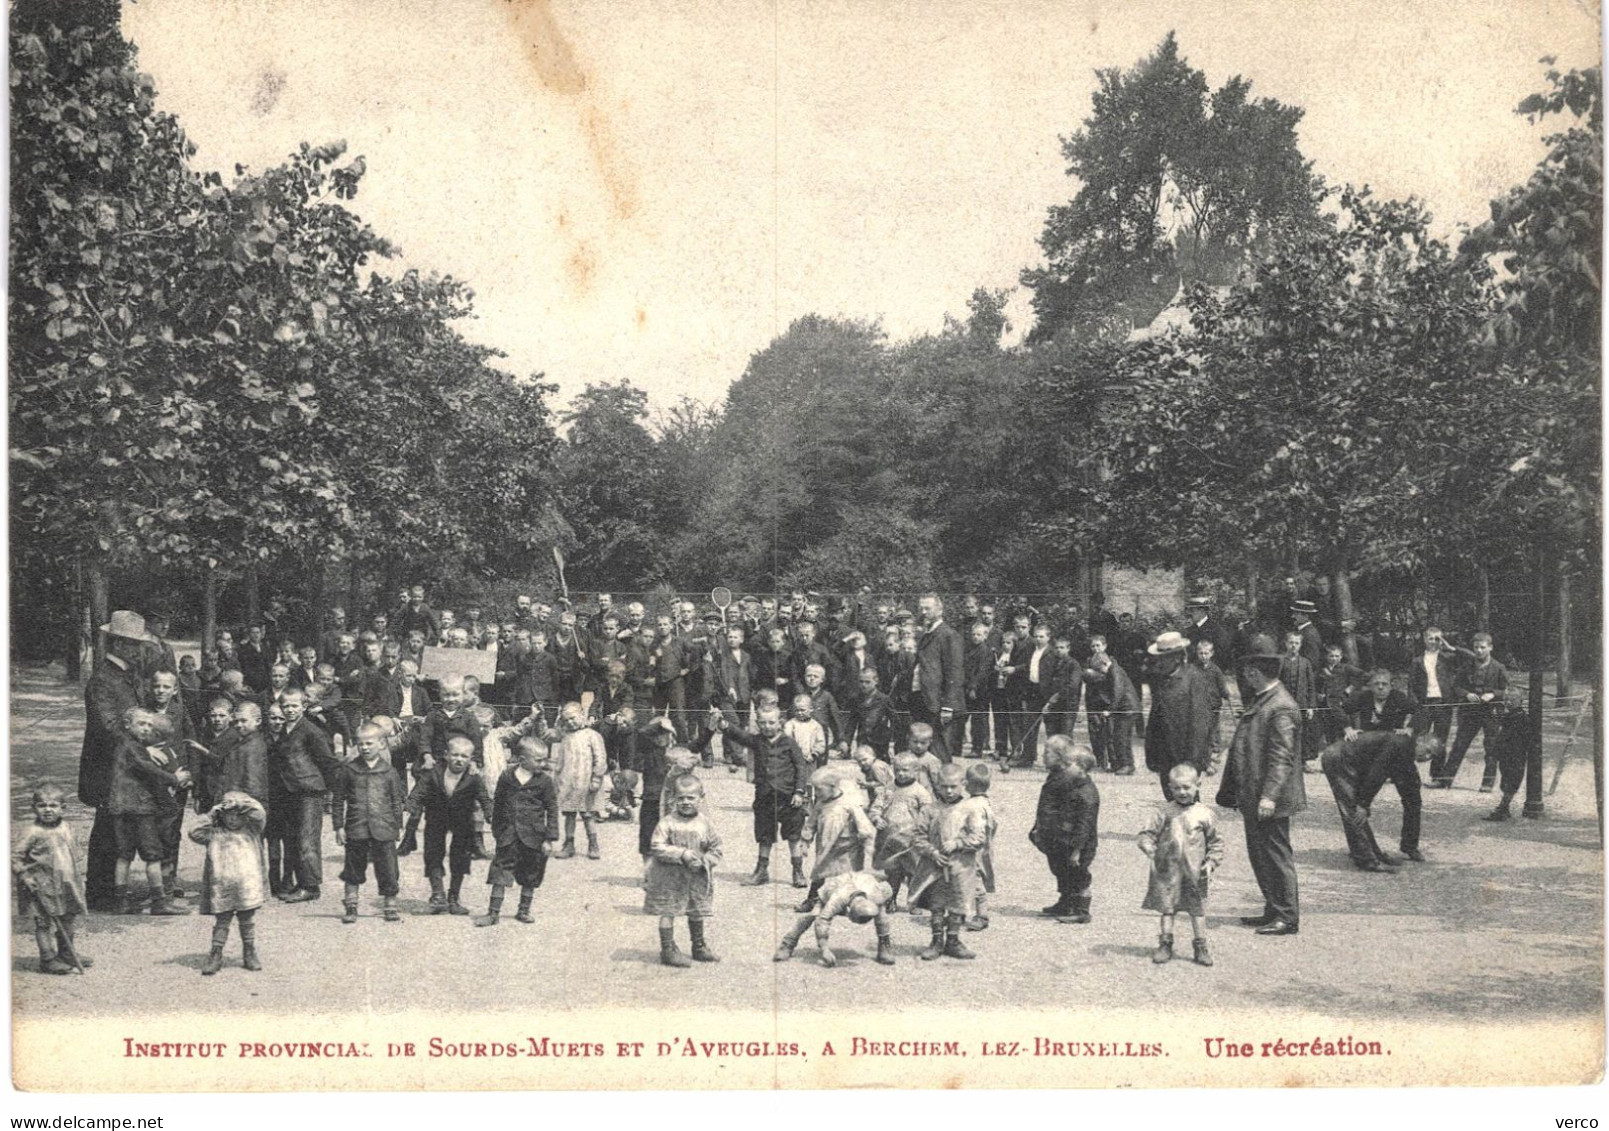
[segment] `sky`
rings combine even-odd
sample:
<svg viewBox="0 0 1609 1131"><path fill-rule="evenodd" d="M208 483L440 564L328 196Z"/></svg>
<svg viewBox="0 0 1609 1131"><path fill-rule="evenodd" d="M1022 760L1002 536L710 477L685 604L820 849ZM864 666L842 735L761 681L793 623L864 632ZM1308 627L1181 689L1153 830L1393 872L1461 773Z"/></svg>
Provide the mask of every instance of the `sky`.
<svg viewBox="0 0 1609 1131"><path fill-rule="evenodd" d="M892 340L937 331L977 287L1016 288L1018 271L1041 260L1037 241L1048 207L1074 195L1059 145L1088 116L1097 67L1131 67L1174 29L1183 55L1217 87L1236 73L1252 80L1253 93L1305 107L1300 148L1330 183L1371 184L1378 195L1423 199L1444 235L1486 219L1488 200L1526 178L1543 152L1542 133L1512 111L1524 95L1543 88L1544 54L1569 68L1599 61L1599 12L1584 0L1125 2L953 2L433 0L142 0L124 3L124 26L166 109L180 118L208 170L275 165L300 144L343 139L368 167L353 209L404 252L398 264L466 279L475 290L477 317L462 327L468 337L506 352L505 369L558 383L561 405L589 383L631 379L662 409L684 395L717 404L753 355L805 313L879 321ZM1029 322L1028 293L1018 288L1009 306L1019 337Z"/></svg>

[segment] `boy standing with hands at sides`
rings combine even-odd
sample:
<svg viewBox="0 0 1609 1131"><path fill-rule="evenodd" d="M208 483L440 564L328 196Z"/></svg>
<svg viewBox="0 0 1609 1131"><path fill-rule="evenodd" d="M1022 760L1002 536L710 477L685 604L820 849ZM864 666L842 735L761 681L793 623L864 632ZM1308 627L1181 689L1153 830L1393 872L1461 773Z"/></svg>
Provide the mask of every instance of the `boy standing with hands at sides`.
<svg viewBox="0 0 1609 1131"><path fill-rule="evenodd" d="M653 833L645 882L644 912L659 916L660 960L664 965L685 969L693 961L714 963L720 960L709 948L704 933L705 920L713 915L713 870L721 861L721 839L701 809L705 789L699 779L687 773L674 778L669 812L661 818ZM691 960L678 949L674 937L675 917L687 916L691 941Z"/></svg>
<svg viewBox="0 0 1609 1131"><path fill-rule="evenodd" d="M369 723L358 730L358 757L341 765L332 805L332 821L337 845L345 847L345 862L340 876L345 885L342 924L356 923L359 891L366 878L369 864L373 864L376 882L383 900L383 917L388 923L401 921L395 902L399 887L397 844L401 833L405 790L388 758L380 729Z"/></svg>
<svg viewBox="0 0 1609 1131"><path fill-rule="evenodd" d="M431 889L429 904L431 914L468 915L468 909L459 902L464 879L470 871L471 847L476 838L475 816L479 811L491 825L492 803L483 776L472 771L473 744L465 737L457 734L448 740L445 762L428 771L417 782L406 803L408 819L398 856L413 852L421 815L425 821L425 873ZM450 861L451 892L443 891L444 863Z"/></svg>
<svg viewBox="0 0 1609 1131"><path fill-rule="evenodd" d="M962 806L981 815L981 820L986 832L985 844L977 853L978 877L980 888L976 895L972 914L965 924L967 931L980 931L986 929L989 924L985 899L996 890L992 855L992 844L998 825L987 793L992 783L990 765L979 762L967 768L965 776L966 799L962 802Z"/></svg>
<svg viewBox="0 0 1609 1131"><path fill-rule="evenodd" d="M44 784L32 793L33 824L20 832L10 861L19 885L19 916L32 912L41 973L63 975L92 965L91 960L75 952L74 940L78 918L87 908L80 876L84 864L71 828L64 821L65 795L60 787Z"/></svg>
<svg viewBox="0 0 1609 1131"><path fill-rule="evenodd" d="M559 836L559 812L554 781L547 771L547 746L539 738L525 737L516 746L516 762L498 779L493 801L493 827L497 851L487 873L491 890L487 914L474 920L475 927L490 927L498 925L506 888L517 883L521 890L516 920L526 925L535 922L530 910L535 890L543 882L547 861Z"/></svg>
<svg viewBox="0 0 1609 1131"><path fill-rule="evenodd" d="M1211 639L1204 638L1197 641L1187 662L1198 668L1206 675L1212 692L1210 697L1214 707L1214 719L1211 730L1212 736L1212 764L1208 772L1215 773L1222 763L1224 752L1221 734L1222 711L1229 703L1228 677L1214 660L1216 645Z"/></svg>
<svg viewBox="0 0 1609 1131"><path fill-rule="evenodd" d="M807 814L806 789L810 767L795 741L784 733L779 707L768 702L755 713L758 735L748 735L730 726L723 717L718 717L717 725L725 741L735 742L751 751L755 790L753 807L758 856L754 873L744 883L746 887L769 884L769 860L779 832L789 846L793 887L807 887L802 866L803 848L800 838Z"/></svg>
<svg viewBox="0 0 1609 1131"><path fill-rule="evenodd" d="M267 900L265 847L262 838L266 814L260 802L244 793L229 790L209 813L208 821L190 830L191 839L206 846L201 893L201 913L215 916L209 956L200 973L208 977L221 970L231 922L238 919L243 951L242 965L248 972L262 970L255 944L255 913Z"/></svg>
<svg viewBox="0 0 1609 1131"><path fill-rule="evenodd" d="M1163 965L1173 957L1173 924L1178 911L1189 914L1193 933L1194 961L1203 966L1212 966L1205 929L1204 904L1210 875L1222 863L1223 849L1214 811L1199 799L1199 774L1192 765L1180 763L1171 769L1168 779L1171 799L1157 806L1149 825L1138 836L1138 846L1151 862L1149 886L1142 908L1160 913L1159 945L1152 955L1152 962Z"/></svg>
<svg viewBox="0 0 1609 1131"><path fill-rule="evenodd" d="M930 818L926 838L918 844L923 857L921 873L912 886L913 898L925 898L931 914L932 934L930 944L918 957L928 961L947 956L963 960L977 957L959 939L962 926L974 913L981 884L978 854L988 844L988 831L982 809L963 804L965 774L959 765L944 766L938 776L936 804Z"/></svg>
<svg viewBox="0 0 1609 1131"><path fill-rule="evenodd" d="M1098 847L1099 792L1089 774L1096 764L1093 753L1061 734L1047 740L1045 757L1048 775L1040 793L1034 825L1029 832L1029 840L1045 857L1057 884L1058 897L1054 903L1042 909L1043 914L1057 917L1060 923L1089 924L1092 881L1090 869Z"/></svg>

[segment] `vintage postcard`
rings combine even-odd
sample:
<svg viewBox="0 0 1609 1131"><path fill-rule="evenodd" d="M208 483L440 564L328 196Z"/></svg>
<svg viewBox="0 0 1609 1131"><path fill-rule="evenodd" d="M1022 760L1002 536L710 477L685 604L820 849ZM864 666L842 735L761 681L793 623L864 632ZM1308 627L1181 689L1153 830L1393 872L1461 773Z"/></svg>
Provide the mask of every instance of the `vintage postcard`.
<svg viewBox="0 0 1609 1131"><path fill-rule="evenodd" d="M1592 1084L1604 1070L1600 479L1602 160L1600 11L1583 2L850 3L539 0L14 0L10 8L11 1011L14 1088L41 1093L775 1089L1278 1088Z"/></svg>

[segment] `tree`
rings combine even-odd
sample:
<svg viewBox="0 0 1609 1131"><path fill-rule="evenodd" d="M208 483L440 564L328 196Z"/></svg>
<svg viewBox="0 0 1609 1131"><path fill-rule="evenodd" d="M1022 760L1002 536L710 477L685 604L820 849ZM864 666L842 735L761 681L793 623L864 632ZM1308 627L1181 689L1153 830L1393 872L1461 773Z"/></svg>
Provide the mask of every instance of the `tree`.
<svg viewBox="0 0 1609 1131"><path fill-rule="evenodd" d="M1321 225L1317 209L1323 186L1299 152L1295 132L1303 112L1270 99L1251 99L1251 83L1237 75L1209 97L1205 74L1188 66L1171 31L1153 54L1127 70L1099 69L1091 114L1081 130L1061 140L1068 173L1081 183L1071 202L1051 207L1040 241L1047 265L1022 271L1021 282L1032 289L1036 321L1028 341L1041 343L1067 331L1080 337L1125 335L1132 327L1148 324L1182 286L1195 282L1226 283L1281 232Z"/></svg>
<svg viewBox="0 0 1609 1131"><path fill-rule="evenodd" d="M648 414L646 393L623 380L617 384L588 384L561 419L569 430L558 456L557 468L560 505L572 535L568 558L571 576L593 588L643 588L665 576L664 547L655 510L662 494L663 471L654 441L644 424Z"/></svg>

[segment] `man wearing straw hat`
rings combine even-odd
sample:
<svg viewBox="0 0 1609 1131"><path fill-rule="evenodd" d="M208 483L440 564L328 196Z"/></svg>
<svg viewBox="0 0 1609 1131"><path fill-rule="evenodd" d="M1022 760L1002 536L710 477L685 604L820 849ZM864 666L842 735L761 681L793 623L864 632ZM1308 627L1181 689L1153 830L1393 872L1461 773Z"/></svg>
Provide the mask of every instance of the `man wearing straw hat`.
<svg viewBox="0 0 1609 1131"><path fill-rule="evenodd" d="M1218 704L1217 691L1201 668L1184 663L1191 642L1181 633L1172 631L1163 633L1146 649L1151 659L1152 707L1144 738L1146 767L1159 775L1164 798L1169 798L1168 779L1173 767L1188 763L1202 775L1209 771Z"/></svg>
<svg viewBox="0 0 1609 1131"><path fill-rule="evenodd" d="M113 817L106 807L110 797L114 752L124 732L122 718L127 710L141 705L141 659L146 649L158 646L156 640L147 632L143 616L123 609L112 613L109 622L99 627L106 636L103 662L96 666L85 688L86 724L80 763L78 792L80 801L96 810L87 848L85 901L91 911L115 911L114 876L118 853Z"/></svg>
<svg viewBox="0 0 1609 1131"><path fill-rule="evenodd" d="M1242 924L1256 927L1258 935L1295 935L1299 929L1298 887L1289 827L1291 815L1305 808L1306 800L1299 745L1300 708L1278 679L1281 656L1270 636L1254 636L1239 662L1241 675L1251 693L1233 737L1217 801L1220 806L1242 811L1249 860L1265 901L1262 915L1242 918Z"/></svg>

